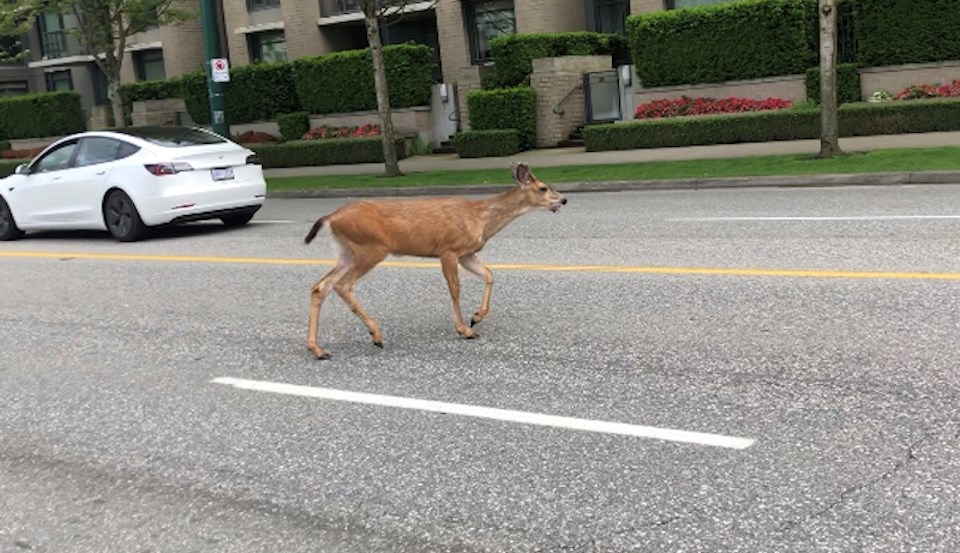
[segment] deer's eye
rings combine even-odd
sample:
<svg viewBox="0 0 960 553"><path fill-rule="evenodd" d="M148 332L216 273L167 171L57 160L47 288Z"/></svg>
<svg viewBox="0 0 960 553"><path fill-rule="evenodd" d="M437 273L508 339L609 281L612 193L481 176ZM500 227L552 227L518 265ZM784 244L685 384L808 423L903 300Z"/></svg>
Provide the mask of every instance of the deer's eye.
<svg viewBox="0 0 960 553"><path fill-rule="evenodd" d="M549 190L548 189L547 187L541 187L543 188L538 188L539 191L543 193L545 193Z"/></svg>

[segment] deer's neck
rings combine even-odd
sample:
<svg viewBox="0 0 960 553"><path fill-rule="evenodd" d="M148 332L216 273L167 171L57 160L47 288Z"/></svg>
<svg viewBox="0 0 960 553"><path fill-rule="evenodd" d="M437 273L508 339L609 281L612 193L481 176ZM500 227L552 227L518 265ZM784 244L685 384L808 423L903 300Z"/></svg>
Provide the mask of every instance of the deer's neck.
<svg viewBox="0 0 960 553"><path fill-rule="evenodd" d="M511 222L531 209L531 207L525 200L523 191L517 187L509 191L493 197L482 202L483 209L482 214L484 225L484 243L488 240Z"/></svg>

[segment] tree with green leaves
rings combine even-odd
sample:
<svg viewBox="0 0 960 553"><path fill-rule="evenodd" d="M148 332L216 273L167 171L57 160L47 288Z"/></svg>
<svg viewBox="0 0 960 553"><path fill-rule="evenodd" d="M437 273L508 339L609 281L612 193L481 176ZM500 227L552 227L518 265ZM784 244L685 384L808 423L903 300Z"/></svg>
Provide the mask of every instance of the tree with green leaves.
<svg viewBox="0 0 960 553"><path fill-rule="evenodd" d="M111 101L113 125L125 126L123 103L120 92L122 66L128 39L154 25L172 24L196 17L195 13L183 9L181 0L8 0L0 4L0 36L18 38L31 30L36 24L37 19L45 14L72 14L76 20L76 26L66 31L76 34L80 42L106 77ZM0 51L0 57L25 56L26 52L17 53Z"/></svg>
<svg viewBox="0 0 960 553"><path fill-rule="evenodd" d="M388 91L381 33L381 22L387 19L397 20L403 16L411 5L419 0L358 0L358 6L364 16L368 40L373 64L376 95L386 171L386 177L403 175L400 171ZM433 0L434 7L440 0Z"/></svg>

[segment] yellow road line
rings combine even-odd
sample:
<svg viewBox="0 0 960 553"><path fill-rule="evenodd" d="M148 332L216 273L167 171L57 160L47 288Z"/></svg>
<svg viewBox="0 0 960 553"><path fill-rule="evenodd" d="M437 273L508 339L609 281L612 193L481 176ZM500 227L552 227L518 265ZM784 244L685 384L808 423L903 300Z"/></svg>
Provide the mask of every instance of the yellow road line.
<svg viewBox="0 0 960 553"><path fill-rule="evenodd" d="M948 280L960 280L960 273L906 272L823 270L760 269L626 266L612 265L569 265L494 263L487 266L494 270L537 271L546 272L628 273L641 274L778 277L865 279ZM171 255L147 254L128 254L68 252L0 251L0 258L69 259L82 259L108 261L134 261L280 265L332 266L335 260L323 259ZM439 268L439 263L428 261L384 261L380 266L398 268Z"/></svg>

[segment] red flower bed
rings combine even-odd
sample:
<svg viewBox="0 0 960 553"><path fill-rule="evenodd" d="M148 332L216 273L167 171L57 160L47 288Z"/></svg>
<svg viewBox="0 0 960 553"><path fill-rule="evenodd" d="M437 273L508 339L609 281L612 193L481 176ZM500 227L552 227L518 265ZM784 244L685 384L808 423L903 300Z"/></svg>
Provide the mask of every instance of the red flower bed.
<svg viewBox="0 0 960 553"><path fill-rule="evenodd" d="M952 83L939 86L924 84L913 85L902 91L895 96L895 100L906 100L932 98L955 97L960 97L960 80L954 80Z"/></svg>
<svg viewBox="0 0 960 553"><path fill-rule="evenodd" d="M644 119L700 115L721 114L784 109L792 106L792 101L784 99L768 98L761 100L734 97L722 99L704 98L690 98L685 96L680 98L655 100L638 106L635 112L635 119Z"/></svg>
<svg viewBox="0 0 960 553"><path fill-rule="evenodd" d="M21 150L10 149L2 152L2 157L5 159L31 159L44 150L48 146L42 146L36 148Z"/></svg>
<svg viewBox="0 0 960 553"><path fill-rule="evenodd" d="M238 135L233 135L233 141L239 143L259 143L274 142L278 140L277 137L265 132L255 131L246 131Z"/></svg>
<svg viewBox="0 0 960 553"><path fill-rule="evenodd" d="M312 128L301 137L308 140L334 138L354 138L378 136L380 132L379 126L375 124L368 124L357 127L349 127L345 126L337 127L330 127L324 126Z"/></svg>

